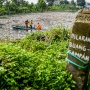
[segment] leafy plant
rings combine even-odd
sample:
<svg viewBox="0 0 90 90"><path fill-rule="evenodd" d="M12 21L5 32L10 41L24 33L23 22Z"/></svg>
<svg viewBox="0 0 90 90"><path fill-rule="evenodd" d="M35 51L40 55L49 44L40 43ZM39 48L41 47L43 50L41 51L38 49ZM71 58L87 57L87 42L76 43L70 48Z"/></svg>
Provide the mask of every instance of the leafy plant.
<svg viewBox="0 0 90 90"><path fill-rule="evenodd" d="M24 39L20 40L17 41L17 40L10 42L9 41L5 43L3 42L0 43L0 83L0 89L3 90L72 90L75 86L75 81L73 81L72 76L68 71L67 73L66 67L65 69L66 63L65 59L66 55L68 43L68 41L66 38L65 40L61 37L65 37L67 38L68 33L67 31L63 31L64 29L57 28L52 30L51 30L48 32L40 33L36 33L29 35L27 35ZM42 39L38 40L37 39L38 36L42 36L42 35L46 36L43 38L45 38L43 41ZM45 40L46 38L46 37L50 39L47 41ZM66 34L66 35L61 33L65 32ZM57 34L60 37L56 37ZM50 38L51 37L53 38Z"/></svg>

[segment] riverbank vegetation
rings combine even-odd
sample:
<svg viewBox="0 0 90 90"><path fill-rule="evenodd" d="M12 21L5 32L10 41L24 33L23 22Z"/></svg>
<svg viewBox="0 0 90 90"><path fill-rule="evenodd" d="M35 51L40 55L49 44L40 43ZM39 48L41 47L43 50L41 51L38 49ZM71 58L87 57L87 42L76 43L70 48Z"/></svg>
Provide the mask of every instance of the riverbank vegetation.
<svg viewBox="0 0 90 90"><path fill-rule="evenodd" d="M0 3L0 15L8 15L12 14L25 13L37 12L52 11L71 11L78 10L78 8L77 8L75 3L73 0L71 3L66 0L60 3L59 5L53 4L55 2L48 2L48 4L43 0L38 0L37 4L26 2L28 1L22 0L8 0L10 1L6 0L8 1L4 0L1 0Z"/></svg>
<svg viewBox="0 0 90 90"><path fill-rule="evenodd" d="M75 81L73 81L72 76L66 69L66 60L65 62L66 54L67 50L70 36L70 31L61 27L61 26L56 27L58 28L53 28L52 30L43 32L38 32L30 34L27 34L27 35L24 39L11 41L1 41L0 44L0 82L0 90L52 90L71 90L74 86L75 88Z"/></svg>
<svg viewBox="0 0 90 90"><path fill-rule="evenodd" d="M68 47L70 38L71 30L67 29L69 28L63 28L62 26L58 26L55 28L50 29L52 30L41 32L36 32L31 34L27 34L24 39L20 39L9 41L10 40L4 41L0 41L0 83L0 90L73 90L76 84L72 77L72 76L66 69L66 61L65 59L67 55ZM90 77L88 80L88 88L90 85Z"/></svg>

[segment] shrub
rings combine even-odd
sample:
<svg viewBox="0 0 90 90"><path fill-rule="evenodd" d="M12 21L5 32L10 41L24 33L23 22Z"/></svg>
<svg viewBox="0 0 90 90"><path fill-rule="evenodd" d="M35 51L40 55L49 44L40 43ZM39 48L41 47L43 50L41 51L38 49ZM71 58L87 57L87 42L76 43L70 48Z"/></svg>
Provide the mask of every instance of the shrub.
<svg viewBox="0 0 90 90"><path fill-rule="evenodd" d="M0 43L0 83L0 89L3 90L72 90L75 86L75 81L73 81L72 76L65 68L65 60L67 49L68 43L67 39L63 40L65 39L62 40L62 37L66 34L62 34L62 33L64 29L59 29L55 31L55 29L54 29L49 32L48 33L48 37L54 37L47 42L42 40L37 40L37 36L43 35L47 36L47 34L46 32L37 34L38 33L36 33L29 35L28 35L22 40L3 43L4 42ZM60 36L58 37L54 36L56 35ZM50 41L50 40L52 40L51 44ZM60 42L59 40L60 38Z"/></svg>

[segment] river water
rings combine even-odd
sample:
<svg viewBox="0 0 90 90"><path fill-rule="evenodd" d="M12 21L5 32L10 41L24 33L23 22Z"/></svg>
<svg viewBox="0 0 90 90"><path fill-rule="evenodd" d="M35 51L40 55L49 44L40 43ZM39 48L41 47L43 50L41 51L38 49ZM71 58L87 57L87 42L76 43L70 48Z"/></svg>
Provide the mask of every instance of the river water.
<svg viewBox="0 0 90 90"><path fill-rule="evenodd" d="M58 25L62 24L63 28L64 27L72 28L73 24L74 24L75 18L77 14L77 12L44 12L42 13L36 13L22 14L14 15L6 16L6 18L0 18L0 25L3 27L0 27L0 38L3 39L8 39L12 40L13 39L17 39L25 37L27 33L27 31L23 30L13 30L12 25L24 25L25 20L33 20L33 26L36 26L38 22L39 23L42 25L42 31L46 30L50 30L49 29ZM29 30L28 33L31 33L31 30ZM36 30L33 30L34 33ZM4 25L1 25L2 24Z"/></svg>

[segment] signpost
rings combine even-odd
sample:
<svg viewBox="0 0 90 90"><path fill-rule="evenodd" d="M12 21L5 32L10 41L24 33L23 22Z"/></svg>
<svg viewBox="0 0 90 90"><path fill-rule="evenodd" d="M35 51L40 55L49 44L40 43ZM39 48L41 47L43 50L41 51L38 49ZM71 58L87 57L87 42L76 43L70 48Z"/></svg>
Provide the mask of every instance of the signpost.
<svg viewBox="0 0 90 90"><path fill-rule="evenodd" d="M67 54L68 54L66 59L67 61L67 65L66 67L69 72L73 75L73 79L76 81L76 85L75 90L87 90L87 82L89 70L88 69L90 57L90 8L85 8L87 9L83 9L79 11L76 17L76 19L72 29L71 39L69 45L69 49Z"/></svg>

